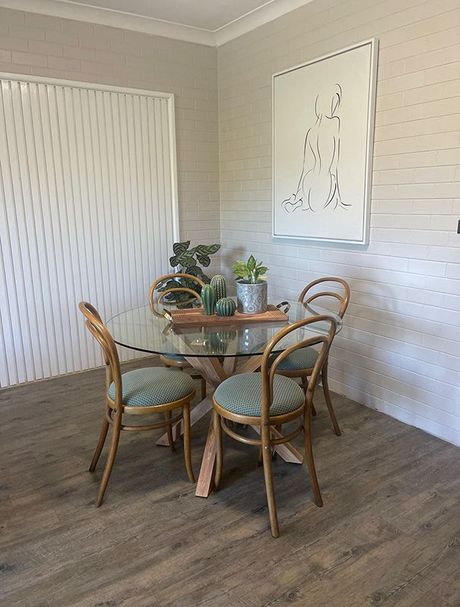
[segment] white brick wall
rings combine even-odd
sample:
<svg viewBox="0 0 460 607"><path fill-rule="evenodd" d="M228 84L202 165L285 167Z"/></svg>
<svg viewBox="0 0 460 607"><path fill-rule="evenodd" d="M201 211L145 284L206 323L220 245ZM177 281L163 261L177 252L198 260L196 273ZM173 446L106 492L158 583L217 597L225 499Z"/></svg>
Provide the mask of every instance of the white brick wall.
<svg viewBox="0 0 460 607"><path fill-rule="evenodd" d="M81 22L0 8L0 71L44 76L169 92L176 93L176 111L179 199L182 237L206 243L219 241L218 125L217 98L216 49L155 36Z"/></svg>
<svg viewBox="0 0 460 607"><path fill-rule="evenodd" d="M296 297L306 282L325 274L337 274L351 283L352 298L343 331L337 338L332 352L331 373L333 389L456 444L460 444L460 236L455 233L460 211L460 6L458 0L317 0L229 43L218 49L221 204L221 240L225 243L224 258L227 264L237 256L253 253L270 266L270 286L273 297ZM271 75L277 71L373 36L380 38L370 246L365 248L273 240L271 235Z"/></svg>

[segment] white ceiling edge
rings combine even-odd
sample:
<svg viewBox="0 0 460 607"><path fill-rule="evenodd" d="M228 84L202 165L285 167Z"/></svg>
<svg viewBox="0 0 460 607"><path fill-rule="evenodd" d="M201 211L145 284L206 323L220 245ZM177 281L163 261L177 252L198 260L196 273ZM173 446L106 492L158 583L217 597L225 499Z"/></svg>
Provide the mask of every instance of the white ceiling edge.
<svg viewBox="0 0 460 607"><path fill-rule="evenodd" d="M313 1L314 0L273 0L263 5L259 8L252 11L218 29L213 32L215 36L215 45L220 46L244 34L249 32L294 10Z"/></svg>
<svg viewBox="0 0 460 607"><path fill-rule="evenodd" d="M40 0L0 0L0 7L80 21L135 31L210 46L220 46L250 31L287 13L313 1L314 0L271 0L259 8L252 11L216 30L204 29L138 15L80 4L76 1Z"/></svg>

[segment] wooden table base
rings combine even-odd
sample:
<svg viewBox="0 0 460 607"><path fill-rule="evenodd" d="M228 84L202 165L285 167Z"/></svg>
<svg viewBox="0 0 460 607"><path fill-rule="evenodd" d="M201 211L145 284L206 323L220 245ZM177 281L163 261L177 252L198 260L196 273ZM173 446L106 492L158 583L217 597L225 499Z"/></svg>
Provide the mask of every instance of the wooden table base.
<svg viewBox="0 0 460 607"><path fill-rule="evenodd" d="M242 364L235 369L236 358L225 358L222 366L217 358L186 357L187 361L202 374L208 384L212 386L213 390L225 379L235 373L248 373L253 372L260 366L261 356L254 356L249 358ZM195 495L199 497L208 497L212 490L213 475L216 456L216 444L213 425L211 422L203 455ZM288 442L274 447L275 451L279 454L282 459L289 463L301 464L303 460L303 454ZM212 394L210 394L191 410L191 424L193 425L212 409ZM176 440L183 433L182 420L173 425L173 435ZM157 441L157 445L165 446L169 444L166 432ZM281 436L277 429L272 427L273 436ZM256 426L251 427L259 434L261 429Z"/></svg>

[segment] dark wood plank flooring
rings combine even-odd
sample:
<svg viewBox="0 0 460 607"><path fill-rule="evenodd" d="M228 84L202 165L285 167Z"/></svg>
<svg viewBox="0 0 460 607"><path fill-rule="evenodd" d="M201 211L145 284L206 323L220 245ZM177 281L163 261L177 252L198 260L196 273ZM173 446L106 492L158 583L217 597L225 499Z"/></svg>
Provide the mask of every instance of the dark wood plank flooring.
<svg viewBox="0 0 460 607"><path fill-rule="evenodd" d="M0 391L1 438L0 451L0 605L11 607L73 606L196 607L280 607L288 605L303 607L452 607L460 605L460 469L458 448L342 397L333 396L344 436L337 438L332 432L322 399L317 396L318 416L314 422L314 448L325 507L314 507L305 468L278 460L273 464L282 537L274 541L269 531L262 470L257 465L257 450L226 440L223 488L206 500L194 497L194 487L186 479L180 442L177 453L155 446L155 435L124 433L104 505L98 510L93 507L104 461L93 476L87 470L98 435L104 372L97 370ZM208 422L207 418L193 428L194 467L198 470Z"/></svg>

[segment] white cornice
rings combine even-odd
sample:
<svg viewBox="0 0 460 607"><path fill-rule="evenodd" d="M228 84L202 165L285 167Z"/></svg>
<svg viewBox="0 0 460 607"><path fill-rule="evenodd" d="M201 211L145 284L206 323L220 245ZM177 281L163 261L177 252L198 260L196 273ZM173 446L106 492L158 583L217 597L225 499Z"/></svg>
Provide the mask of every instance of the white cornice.
<svg viewBox="0 0 460 607"><path fill-rule="evenodd" d="M151 34L209 46L219 46L234 39L303 5L307 4L314 0L270 0L260 7L215 30L205 29L138 15L132 13L117 11L85 5L73 0L0 0L0 6L12 9L109 26L129 30Z"/></svg>
<svg viewBox="0 0 460 607"><path fill-rule="evenodd" d="M215 36L215 45L220 46L238 37L286 14L296 9L313 1L314 0L271 0L259 8L248 13L218 29L213 32Z"/></svg>

